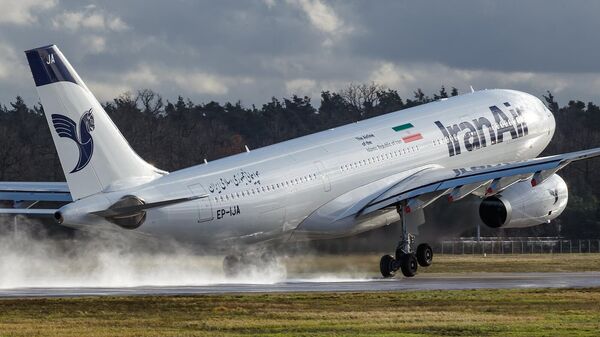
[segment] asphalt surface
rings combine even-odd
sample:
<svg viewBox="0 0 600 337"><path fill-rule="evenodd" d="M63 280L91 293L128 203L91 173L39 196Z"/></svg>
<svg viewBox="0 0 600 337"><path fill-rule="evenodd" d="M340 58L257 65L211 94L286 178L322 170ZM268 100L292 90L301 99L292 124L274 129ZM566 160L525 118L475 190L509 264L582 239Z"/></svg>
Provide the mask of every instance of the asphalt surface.
<svg viewBox="0 0 600 337"><path fill-rule="evenodd" d="M363 279L335 281L324 281L317 279L291 279L284 282L269 284L241 284L231 283L194 286L152 286L108 288L99 287L39 288L24 288L0 289L0 297L8 298L13 297L67 297L100 296L183 295L252 293L331 292L357 292L390 291L441 290L481 289L540 288L567 288L600 287L600 272L554 273L502 273L418 275L413 278L375 279Z"/></svg>

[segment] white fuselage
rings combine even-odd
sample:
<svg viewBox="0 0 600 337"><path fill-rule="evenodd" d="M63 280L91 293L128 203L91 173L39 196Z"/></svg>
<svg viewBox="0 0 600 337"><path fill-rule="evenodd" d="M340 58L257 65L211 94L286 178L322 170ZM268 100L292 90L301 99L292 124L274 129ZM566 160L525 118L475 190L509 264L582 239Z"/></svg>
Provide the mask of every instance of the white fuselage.
<svg viewBox="0 0 600 337"><path fill-rule="evenodd" d="M148 210L145 222L135 230L155 236L166 236L207 245L228 245L241 242L252 243L274 240L341 237L382 226L398 219L394 211L365 219L353 219L335 223L333 219L367 192L380 187L419 168L434 165L450 168L464 168L534 158L540 154L553 136L555 124L552 115L538 99L528 94L509 90L484 90L439 101L369 119L174 172L134 188L104 193L85 198L66 206L63 212L81 212L111 205L125 195L134 195L148 202L165 199L208 194L206 198ZM115 226L97 216L89 215L83 225Z"/></svg>

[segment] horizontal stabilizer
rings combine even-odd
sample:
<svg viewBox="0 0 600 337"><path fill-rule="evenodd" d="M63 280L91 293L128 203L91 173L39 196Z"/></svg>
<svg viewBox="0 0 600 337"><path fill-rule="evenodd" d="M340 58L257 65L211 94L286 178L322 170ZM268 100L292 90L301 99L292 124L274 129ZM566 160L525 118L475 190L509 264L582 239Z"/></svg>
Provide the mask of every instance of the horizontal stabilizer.
<svg viewBox="0 0 600 337"><path fill-rule="evenodd" d="M71 202L72 198L70 192L66 183L58 182L0 182L0 200L21 201L46 201L67 202Z"/></svg>
<svg viewBox="0 0 600 337"><path fill-rule="evenodd" d="M58 210L54 209L38 209L16 208L0 208L0 215L22 215L30 217L53 217L55 212Z"/></svg>

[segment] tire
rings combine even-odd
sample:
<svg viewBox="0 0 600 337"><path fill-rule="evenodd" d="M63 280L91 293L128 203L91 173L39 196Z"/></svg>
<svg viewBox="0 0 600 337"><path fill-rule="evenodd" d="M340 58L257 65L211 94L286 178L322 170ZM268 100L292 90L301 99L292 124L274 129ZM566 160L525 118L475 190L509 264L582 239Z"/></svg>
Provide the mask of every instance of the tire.
<svg viewBox="0 0 600 337"><path fill-rule="evenodd" d="M423 267L427 267L431 265L433 260L433 251L430 245L423 243L418 246L416 254L416 257L419 265Z"/></svg>
<svg viewBox="0 0 600 337"><path fill-rule="evenodd" d="M383 277L386 278L390 278L394 276L396 271L393 265L397 262L396 261L394 257L390 255L385 255L381 257L380 262L380 271Z"/></svg>
<svg viewBox="0 0 600 337"><path fill-rule="evenodd" d="M418 263L417 259L414 254L404 254L401 258L400 262L400 266L403 274L406 277L412 277L416 275L418 267Z"/></svg>

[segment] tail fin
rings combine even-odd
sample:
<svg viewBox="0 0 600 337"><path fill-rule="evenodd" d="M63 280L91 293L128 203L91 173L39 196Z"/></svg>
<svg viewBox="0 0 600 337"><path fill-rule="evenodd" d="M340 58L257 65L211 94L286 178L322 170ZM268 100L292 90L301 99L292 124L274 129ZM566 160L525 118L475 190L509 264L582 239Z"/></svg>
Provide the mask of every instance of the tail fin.
<svg viewBox="0 0 600 337"><path fill-rule="evenodd" d="M70 191L74 200L121 186L127 186L146 181L166 173L153 167L138 156L130 146L96 99L55 44L25 51L41 101Z"/></svg>

